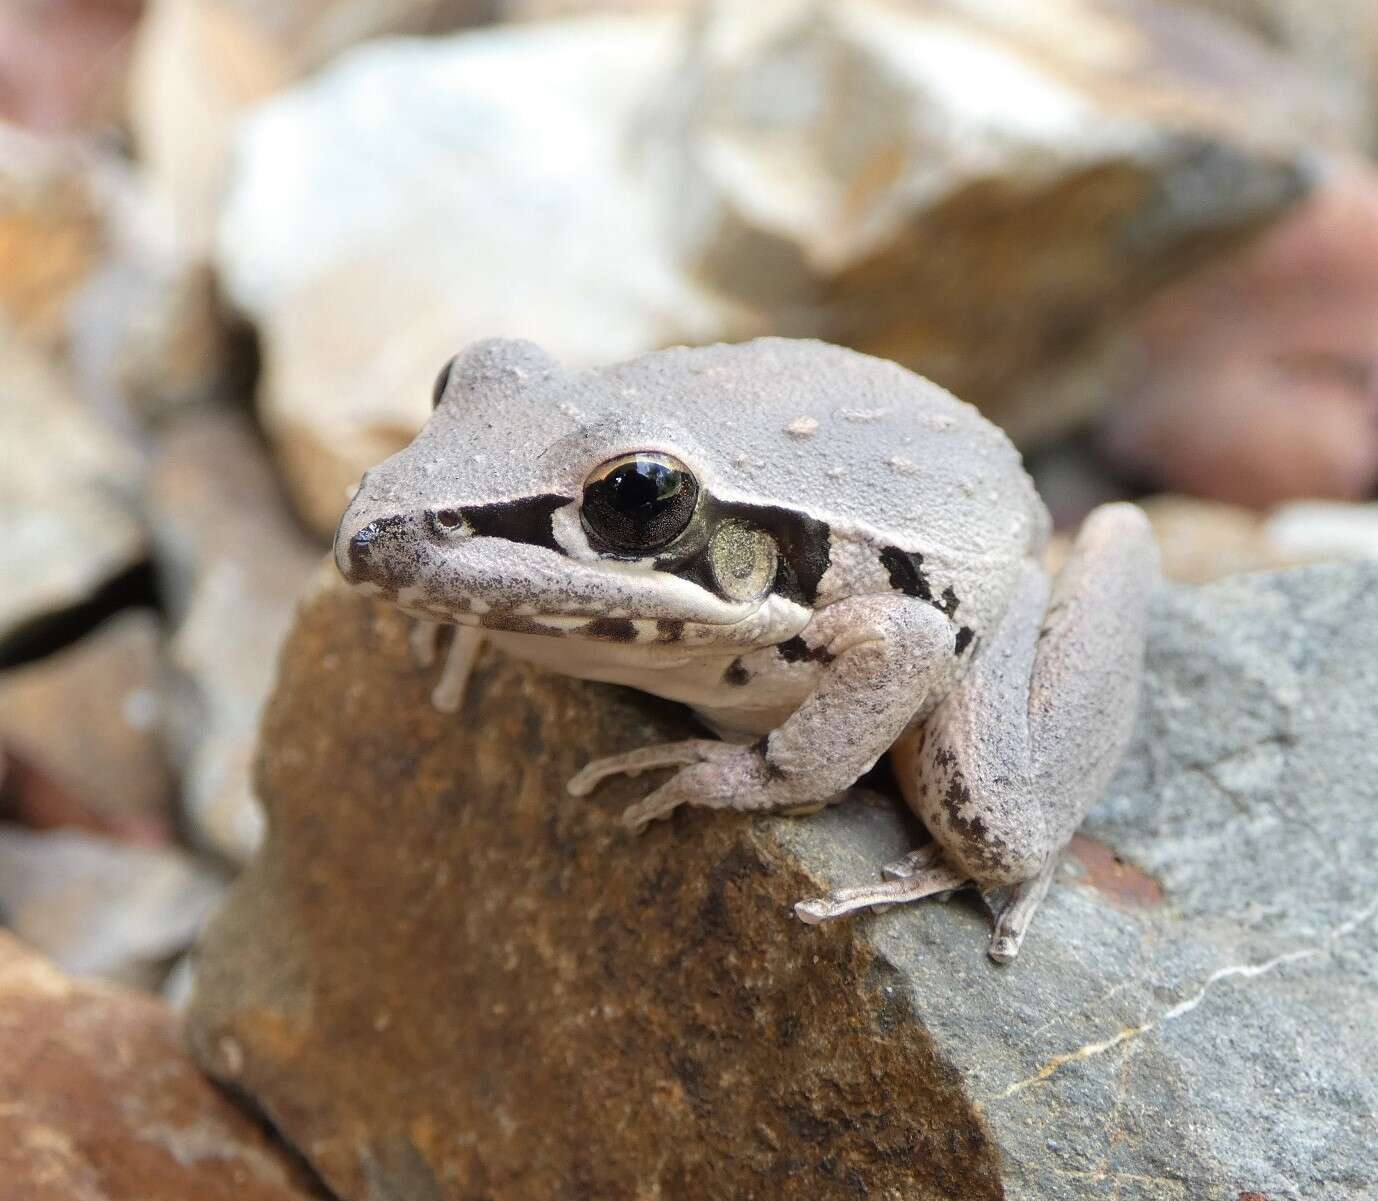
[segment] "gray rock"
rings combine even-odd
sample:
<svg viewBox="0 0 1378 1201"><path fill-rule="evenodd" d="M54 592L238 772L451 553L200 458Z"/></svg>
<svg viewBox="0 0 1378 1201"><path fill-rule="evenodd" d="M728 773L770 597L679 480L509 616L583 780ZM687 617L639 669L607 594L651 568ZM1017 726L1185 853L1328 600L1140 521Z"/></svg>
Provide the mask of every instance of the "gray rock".
<svg viewBox="0 0 1378 1201"><path fill-rule="evenodd" d="M688 732L670 710L628 692L545 676L491 654L480 661L461 718L446 720L428 708L428 679L408 659L406 623L394 612L327 586L304 602L264 725L262 782L273 834L203 941L189 1025L200 1061L255 1099L345 1201L395 1194L436 1198L558 1196L574 1182L590 1196L964 1199L1190 1201L1373 1199L1378 1075L1378 638L1378 566L1320 566L1165 592L1154 612L1147 686L1133 752L1070 855L1015 965L999 968L985 958L988 917L965 896L809 930L792 919L790 902L825 886L868 879L913 841L913 824L894 802L860 797L805 820L690 812L631 840L616 815L647 783L619 780L590 802L572 802L560 785L587 756Z"/></svg>
<svg viewBox="0 0 1378 1201"><path fill-rule="evenodd" d="M0 514L4 514L5 536L0 542L0 641L42 618L86 601L99 587L138 563L145 554L145 534L135 505L143 465L137 453L77 402L60 373L0 320Z"/></svg>
<svg viewBox="0 0 1378 1201"><path fill-rule="evenodd" d="M150 988L158 986L174 958L187 948L223 892L226 881L217 871L175 849L125 845L78 830L31 831L0 823L0 922L69 972Z"/></svg>
<svg viewBox="0 0 1378 1201"><path fill-rule="evenodd" d="M183 778L182 800L189 832L197 844L238 863L249 859L262 837L262 815L250 779L255 736L262 707L271 687L277 653L299 593L322 555L293 520L263 447L248 422L236 414L209 410L188 413L162 434L150 476L147 501L161 588L174 625L167 679L166 729Z"/></svg>
<svg viewBox="0 0 1378 1201"><path fill-rule="evenodd" d="M983 931L976 911L956 906L885 915L869 927L898 989L962 1079L1003 1154L1006 1196L1050 1201L1088 1197L1230 1199L1252 1191L1276 1200L1345 1201L1378 1196L1378 820L1378 568L1365 565L1236 577L1196 591L1174 590L1157 606L1150 641L1150 672L1135 744L1110 791L1083 830L1127 865L1107 873L1105 862L1070 860L1013 972L991 971L972 951ZM836 810L793 830L789 845L826 876L841 878L839 848L874 863L897 845L892 824L868 829Z"/></svg>

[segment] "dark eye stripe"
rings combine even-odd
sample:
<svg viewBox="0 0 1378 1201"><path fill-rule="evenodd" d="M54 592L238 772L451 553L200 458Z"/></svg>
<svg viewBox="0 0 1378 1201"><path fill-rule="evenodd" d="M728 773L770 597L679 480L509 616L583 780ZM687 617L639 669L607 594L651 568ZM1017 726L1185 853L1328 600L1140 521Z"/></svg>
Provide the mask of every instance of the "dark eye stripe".
<svg viewBox="0 0 1378 1201"><path fill-rule="evenodd" d="M573 498L551 494L480 506L470 506L462 509L463 518L476 536L502 538L512 542L541 546L562 553L566 553L555 539L551 519L555 512L571 503Z"/></svg>
<svg viewBox="0 0 1378 1201"><path fill-rule="evenodd" d="M779 554L779 567L770 591L798 603L810 604L816 600L820 581L830 565L830 528L827 523L783 507L726 502L707 495L703 499L706 530L716 530L721 523L735 519L765 531L775 540ZM689 552L676 557L674 548L656 561L656 566L718 594L701 553L709 540L704 538Z"/></svg>

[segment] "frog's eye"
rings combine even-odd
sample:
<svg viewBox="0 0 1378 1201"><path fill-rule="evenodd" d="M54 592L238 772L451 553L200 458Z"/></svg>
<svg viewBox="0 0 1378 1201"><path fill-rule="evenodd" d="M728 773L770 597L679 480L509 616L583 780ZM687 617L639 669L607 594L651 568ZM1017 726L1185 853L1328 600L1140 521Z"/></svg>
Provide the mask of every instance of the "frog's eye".
<svg viewBox="0 0 1378 1201"><path fill-rule="evenodd" d="M443 398L447 388L455 361L453 357L443 366L434 383L432 395L433 409L437 408Z"/></svg>
<svg viewBox="0 0 1378 1201"><path fill-rule="evenodd" d="M638 553L655 550L674 540L686 529L693 515L699 492L697 481L686 465L668 454L647 451L625 455L600 465L583 485L582 519L587 530L614 550Z"/></svg>

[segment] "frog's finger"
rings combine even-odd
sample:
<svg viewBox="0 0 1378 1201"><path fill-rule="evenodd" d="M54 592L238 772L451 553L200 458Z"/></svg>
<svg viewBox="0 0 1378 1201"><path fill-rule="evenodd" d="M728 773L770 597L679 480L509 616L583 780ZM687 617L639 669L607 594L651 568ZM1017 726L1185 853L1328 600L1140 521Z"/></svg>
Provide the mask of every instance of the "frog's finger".
<svg viewBox="0 0 1378 1201"><path fill-rule="evenodd" d="M567 782L567 791L574 796L587 796L603 779L620 774L634 775L642 771L673 767L683 767L709 760L729 745L713 740L699 739L654 745L592 761Z"/></svg>
<svg viewBox="0 0 1378 1201"><path fill-rule="evenodd" d="M683 791L675 786L674 780L653 792L641 801L627 807L622 814L622 824L634 833L641 833L654 821L663 820L671 816L676 809L687 800Z"/></svg>

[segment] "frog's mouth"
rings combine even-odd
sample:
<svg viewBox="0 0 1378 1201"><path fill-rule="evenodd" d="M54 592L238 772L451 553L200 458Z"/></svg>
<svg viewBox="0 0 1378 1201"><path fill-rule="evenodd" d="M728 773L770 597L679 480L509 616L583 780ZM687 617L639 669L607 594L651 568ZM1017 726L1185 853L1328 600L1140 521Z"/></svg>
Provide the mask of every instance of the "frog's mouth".
<svg viewBox="0 0 1378 1201"><path fill-rule="evenodd" d="M427 532L424 519L402 515L379 518L350 533L344 525L336 542L336 562L347 581L364 591L385 596L413 617L524 635L644 644L667 643L755 644L786 639L801 630L810 617L809 609L773 594L751 602L731 602L693 582L654 568L653 563L578 558L549 547L484 536L460 536L448 542Z"/></svg>

